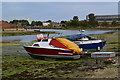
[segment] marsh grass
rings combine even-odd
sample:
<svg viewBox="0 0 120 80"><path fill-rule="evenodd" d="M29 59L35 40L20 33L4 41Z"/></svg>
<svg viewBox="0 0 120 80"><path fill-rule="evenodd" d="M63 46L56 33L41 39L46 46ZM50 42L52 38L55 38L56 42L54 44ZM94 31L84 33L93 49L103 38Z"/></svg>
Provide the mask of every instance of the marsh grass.
<svg viewBox="0 0 120 80"><path fill-rule="evenodd" d="M118 32L113 32L115 33L108 33L104 34L92 35L92 37L99 39L105 39L107 41L106 44L102 50L103 51L113 51L118 52L119 50L119 42L120 44L119 40L119 38L118 34L119 36Z"/></svg>
<svg viewBox="0 0 120 80"><path fill-rule="evenodd" d="M16 43L18 42L14 43L16 42L13 42L9 43L0 43L0 46L14 46L23 45L23 43Z"/></svg>
<svg viewBox="0 0 120 80"><path fill-rule="evenodd" d="M57 32L50 32L38 31L2 31L2 34L0 34L2 36L13 36L26 35L30 35L43 34L49 34L47 33L51 34L55 34Z"/></svg>
<svg viewBox="0 0 120 80"><path fill-rule="evenodd" d="M34 59L29 56L25 51L21 43L7 43L3 44L3 59L2 63L3 67L2 69L3 73L2 74L3 80L11 80L9 79L15 80L19 79L30 80L39 79L37 78L44 80L47 78L49 79L52 78L59 78L57 79L64 78L62 79L76 78L113 78L118 77L118 71L117 71L119 64L118 66L118 61L117 63L113 65L114 64L107 64L107 65L103 62L108 58L91 58L90 55L84 55L81 59L77 60L65 60L51 61L47 61L38 59ZM111 34L91 35L93 36L93 37L101 39L106 39L107 41L107 42L105 46L102 50L103 51L114 51L118 54L119 54L117 45L119 44L118 38L118 34L116 32ZM115 59L117 62L119 56L117 56L112 59ZM115 74L113 75L112 75L112 71ZM97 59L97 64L96 62ZM111 74L109 74L110 72ZM109 80L111 79L107 79ZM24 52L21 52L22 51Z"/></svg>

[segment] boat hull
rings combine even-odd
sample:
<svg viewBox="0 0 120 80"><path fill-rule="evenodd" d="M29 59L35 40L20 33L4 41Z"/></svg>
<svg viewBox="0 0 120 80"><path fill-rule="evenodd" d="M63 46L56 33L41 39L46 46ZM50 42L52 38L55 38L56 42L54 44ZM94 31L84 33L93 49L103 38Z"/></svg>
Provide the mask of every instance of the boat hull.
<svg viewBox="0 0 120 80"><path fill-rule="evenodd" d="M98 51L104 47L106 43L106 41L102 41L104 42L95 43L87 44L78 44L78 46L84 50L97 51Z"/></svg>
<svg viewBox="0 0 120 80"><path fill-rule="evenodd" d="M68 50L54 49L44 48L40 48L30 47L24 46L25 49L31 57L36 58L48 57L51 58L59 58L72 59L79 59L80 57L80 55L76 54L74 54L72 50Z"/></svg>

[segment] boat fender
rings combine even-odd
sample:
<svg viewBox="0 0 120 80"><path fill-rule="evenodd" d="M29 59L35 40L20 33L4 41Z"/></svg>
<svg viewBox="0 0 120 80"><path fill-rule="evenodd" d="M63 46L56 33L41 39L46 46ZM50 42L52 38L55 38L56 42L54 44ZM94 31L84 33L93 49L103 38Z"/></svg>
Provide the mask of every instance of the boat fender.
<svg viewBox="0 0 120 80"><path fill-rule="evenodd" d="M98 50L100 50L100 47L98 47Z"/></svg>

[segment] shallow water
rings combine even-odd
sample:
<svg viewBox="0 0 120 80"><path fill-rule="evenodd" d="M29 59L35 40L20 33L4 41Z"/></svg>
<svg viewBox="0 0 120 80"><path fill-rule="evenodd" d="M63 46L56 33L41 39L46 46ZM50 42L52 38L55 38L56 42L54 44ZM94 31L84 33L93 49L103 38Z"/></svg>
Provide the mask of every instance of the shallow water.
<svg viewBox="0 0 120 80"><path fill-rule="evenodd" d="M0 37L1 39L2 37L2 41L5 42L30 42L34 40L37 40L37 36L35 35L24 35L20 36L8 36ZM53 31L61 34L51 34L48 36L53 37L59 37L71 35L78 34L80 34L80 31L76 30L64 30L50 29L40 29L40 31L49 31L53 32ZM87 30L83 33L87 35L96 34L103 34L107 32L110 32L112 30L103 31L99 30L101 31L91 31ZM44 34L44 36L47 36L47 34ZM33 28L32 30L34 30Z"/></svg>

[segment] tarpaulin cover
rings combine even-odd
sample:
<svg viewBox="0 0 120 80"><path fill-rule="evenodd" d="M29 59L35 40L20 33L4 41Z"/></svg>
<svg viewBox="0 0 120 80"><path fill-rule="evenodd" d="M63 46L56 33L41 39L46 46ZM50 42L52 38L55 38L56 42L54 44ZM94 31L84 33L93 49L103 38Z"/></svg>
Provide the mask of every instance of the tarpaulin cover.
<svg viewBox="0 0 120 80"><path fill-rule="evenodd" d="M72 42L66 39L62 38L53 38L50 43L50 45L52 45L60 48L69 49L73 50L74 53L78 53L81 54L82 53L82 49L79 48L79 46Z"/></svg>
<svg viewBox="0 0 120 80"><path fill-rule="evenodd" d="M78 35L73 35L69 37L65 38L71 41L73 41L80 38L87 36L83 34L76 34Z"/></svg>

